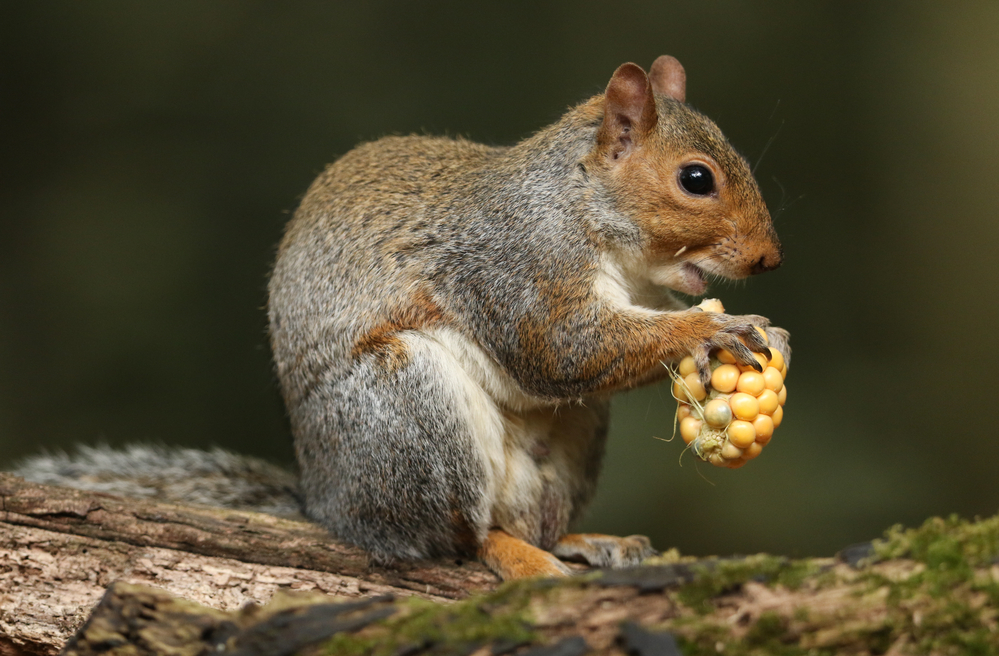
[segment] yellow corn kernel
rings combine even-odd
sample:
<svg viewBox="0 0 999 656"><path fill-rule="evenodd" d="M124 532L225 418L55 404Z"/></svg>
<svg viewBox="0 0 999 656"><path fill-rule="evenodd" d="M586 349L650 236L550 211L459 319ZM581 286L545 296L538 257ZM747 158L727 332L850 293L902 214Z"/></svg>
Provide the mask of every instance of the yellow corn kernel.
<svg viewBox="0 0 999 656"><path fill-rule="evenodd" d="M741 374L737 366L730 364L722 364L716 368L712 373L711 380L711 386L720 392L726 394L735 391Z"/></svg>
<svg viewBox="0 0 999 656"><path fill-rule="evenodd" d="M778 393L782 388L784 383L783 378L779 370L776 369L771 366L764 369L762 376L764 380L765 387Z"/></svg>
<svg viewBox="0 0 999 656"><path fill-rule="evenodd" d="M764 329L758 326L753 326L756 330L761 336L764 342L764 343L768 344L769 342L768 337Z"/></svg>
<svg viewBox="0 0 999 656"><path fill-rule="evenodd" d="M688 416L680 422L680 430L681 436L685 443L689 445L691 443L696 439L701 429L702 423L700 420L692 416Z"/></svg>
<svg viewBox="0 0 999 656"><path fill-rule="evenodd" d="M700 382L698 374L694 373L674 381L672 388L673 395L678 401L686 403L690 402L691 398L698 401L703 400L706 396L706 391Z"/></svg>
<svg viewBox="0 0 999 656"><path fill-rule="evenodd" d="M768 365L767 359L765 355L758 353L753 353L754 357L760 365L761 369L765 370ZM739 365L740 370L744 372L751 371L756 371L756 369L749 365Z"/></svg>
<svg viewBox="0 0 999 656"><path fill-rule="evenodd" d="M764 375L752 370L741 373L736 388L737 391L749 394L753 396L757 396L767 387Z"/></svg>
<svg viewBox="0 0 999 656"><path fill-rule="evenodd" d="M680 403L678 407L677 414L677 420L680 421L690 416L691 416L691 405L684 403Z"/></svg>
<svg viewBox="0 0 999 656"><path fill-rule="evenodd" d="M769 366L773 367L779 371L784 367L785 361L783 356L780 351L771 347L770 349L770 361Z"/></svg>
<svg viewBox="0 0 999 656"><path fill-rule="evenodd" d="M766 445L770 440L773 434L775 426L771 417L761 413L752 423L756 434L755 441L761 445Z"/></svg>
<svg viewBox="0 0 999 656"><path fill-rule="evenodd" d="M759 413L759 403L756 397L745 393L736 393L730 398L729 403L736 418L746 421L751 421L756 418Z"/></svg>
<svg viewBox="0 0 999 656"><path fill-rule="evenodd" d="M747 460L751 460L756 458L762 451L762 445L757 441L745 449L744 454L744 458Z"/></svg>
<svg viewBox="0 0 999 656"><path fill-rule="evenodd" d="M697 368L693 356L686 356L679 362L678 369L680 376L684 377L697 371Z"/></svg>
<svg viewBox="0 0 999 656"><path fill-rule="evenodd" d="M735 364L736 360L735 356L729 351L726 349L720 349L715 356L718 360L724 364Z"/></svg>
<svg viewBox="0 0 999 656"><path fill-rule="evenodd" d="M697 372L686 375L683 379L693 398L701 402L706 397L707 393L704 387L701 383Z"/></svg>
<svg viewBox="0 0 999 656"><path fill-rule="evenodd" d="M730 443L741 449L748 447L756 441L756 432L753 424L747 421L739 420L735 420L730 424L727 432L728 438Z"/></svg>
<svg viewBox="0 0 999 656"><path fill-rule="evenodd" d="M763 415L772 415L773 413L779 405L779 395L772 390L768 389L764 389L757 397L759 405L759 412Z"/></svg>
<svg viewBox="0 0 999 656"><path fill-rule="evenodd" d="M772 416L772 420L775 428L779 427L782 421L783 415L783 406L777 408L777 409Z"/></svg>
<svg viewBox="0 0 999 656"><path fill-rule="evenodd" d="M732 443L730 442L725 444L721 451L721 456L727 460L732 460L740 458L743 456L743 451Z"/></svg>
<svg viewBox="0 0 999 656"><path fill-rule="evenodd" d="M778 401L780 406L785 405L787 396L787 388L785 384L778 393Z"/></svg>
<svg viewBox="0 0 999 656"><path fill-rule="evenodd" d="M725 312L723 305L719 299L703 299L697 306L706 312L721 313Z"/></svg>

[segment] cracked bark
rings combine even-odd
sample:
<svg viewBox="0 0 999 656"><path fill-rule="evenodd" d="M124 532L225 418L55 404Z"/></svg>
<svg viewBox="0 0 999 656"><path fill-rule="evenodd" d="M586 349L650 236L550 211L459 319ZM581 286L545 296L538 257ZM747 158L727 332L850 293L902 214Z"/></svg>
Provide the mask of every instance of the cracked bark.
<svg viewBox="0 0 999 656"><path fill-rule="evenodd" d="M0 473L0 655L57 653L76 632L67 652L76 655L250 653L321 654L331 638L344 653L567 656L582 654L670 654L679 642L685 654L940 654L999 653L999 517L965 523L955 518L930 520L922 528L892 533L877 553L869 544L843 550L839 558L792 560L763 555L737 559L689 559L571 579L527 582L498 588L498 580L477 563L433 562L394 568L372 567L362 552L335 542L313 525L252 513L162 504L32 484ZM434 603L418 605L406 597L421 597Z"/></svg>
<svg viewBox="0 0 999 656"><path fill-rule="evenodd" d="M266 603L278 589L317 590L343 599L390 593L399 596L418 596L437 601L460 599L493 589L499 580L480 564L451 561L425 562L390 568L373 566L363 551L337 542L317 526L256 513L204 507L173 505L29 483L12 475L0 473L0 654L53 654L59 651L113 581L149 584L217 609L236 609L248 602Z"/></svg>

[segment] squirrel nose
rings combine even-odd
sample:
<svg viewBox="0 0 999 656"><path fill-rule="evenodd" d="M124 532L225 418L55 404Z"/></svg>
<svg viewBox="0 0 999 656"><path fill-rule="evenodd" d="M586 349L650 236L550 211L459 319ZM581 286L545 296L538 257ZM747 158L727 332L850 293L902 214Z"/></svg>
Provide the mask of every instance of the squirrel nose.
<svg viewBox="0 0 999 656"><path fill-rule="evenodd" d="M763 255L755 262L751 265L751 274L754 275L777 269L781 264L783 259L783 255L779 248L774 253Z"/></svg>

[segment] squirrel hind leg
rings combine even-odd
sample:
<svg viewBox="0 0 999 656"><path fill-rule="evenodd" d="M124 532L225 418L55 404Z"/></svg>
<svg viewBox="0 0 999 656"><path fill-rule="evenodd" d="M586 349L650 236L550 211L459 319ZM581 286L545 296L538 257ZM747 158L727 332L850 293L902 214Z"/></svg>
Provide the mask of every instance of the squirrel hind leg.
<svg viewBox="0 0 999 656"><path fill-rule="evenodd" d="M565 534L552 551L559 558L575 562L584 562L594 567L615 568L639 565L645 559L658 554L647 537L640 535L622 537L599 534Z"/></svg>
<svg viewBox="0 0 999 656"><path fill-rule="evenodd" d="M377 563L456 555L473 556L488 530L490 501L486 492L486 467L453 386L440 369L428 340L406 338L406 357L386 363L374 357L358 358L347 375L323 384L291 412L307 516L326 527L334 537L366 549Z"/></svg>
<svg viewBox="0 0 999 656"><path fill-rule="evenodd" d="M558 577L572 575L572 570L554 555L511 535L500 529L491 529L479 549L478 558L504 581L510 580L537 577Z"/></svg>

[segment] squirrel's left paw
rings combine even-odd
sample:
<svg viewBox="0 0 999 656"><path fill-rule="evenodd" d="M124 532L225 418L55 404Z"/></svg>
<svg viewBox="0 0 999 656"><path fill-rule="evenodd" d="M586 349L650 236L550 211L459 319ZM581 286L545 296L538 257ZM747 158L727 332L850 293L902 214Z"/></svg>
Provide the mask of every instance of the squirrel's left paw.
<svg viewBox="0 0 999 656"><path fill-rule="evenodd" d="M584 562L594 567L607 567L614 568L638 565L645 559L658 554L647 537L640 535L621 537L599 534L567 534L561 538L551 553L562 559L569 561Z"/></svg>

